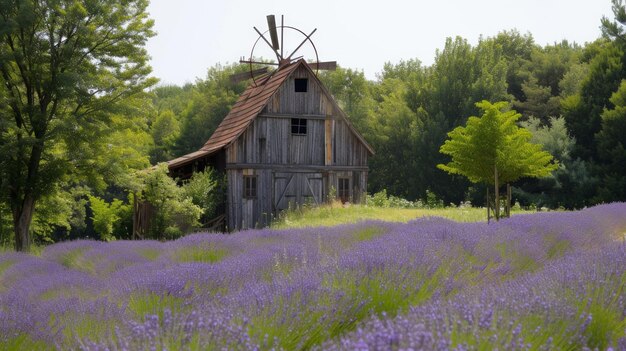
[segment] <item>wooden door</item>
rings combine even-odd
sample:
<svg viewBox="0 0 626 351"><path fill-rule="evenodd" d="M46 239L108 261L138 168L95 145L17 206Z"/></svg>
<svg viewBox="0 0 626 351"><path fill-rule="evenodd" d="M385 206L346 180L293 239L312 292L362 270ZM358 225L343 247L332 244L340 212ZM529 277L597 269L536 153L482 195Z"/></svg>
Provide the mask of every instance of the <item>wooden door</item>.
<svg viewBox="0 0 626 351"><path fill-rule="evenodd" d="M300 180L301 192L302 196L300 204L304 204L319 205L323 203L323 179L321 173L306 173L301 175Z"/></svg>
<svg viewBox="0 0 626 351"><path fill-rule="evenodd" d="M318 205L323 202L323 181L321 173L278 172L275 172L273 178L273 208L275 212L283 210L300 205L307 204Z"/></svg>

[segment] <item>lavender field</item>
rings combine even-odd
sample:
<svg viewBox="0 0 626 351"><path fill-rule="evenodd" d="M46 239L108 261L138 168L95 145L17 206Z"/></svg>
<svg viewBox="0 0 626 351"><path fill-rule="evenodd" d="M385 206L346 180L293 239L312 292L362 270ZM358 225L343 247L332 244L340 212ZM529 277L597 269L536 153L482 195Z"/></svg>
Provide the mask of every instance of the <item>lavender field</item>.
<svg viewBox="0 0 626 351"><path fill-rule="evenodd" d="M317 349L332 350L469 350L478 349L535 350L626 349L626 248L623 241L626 230L626 204L609 204L578 211L519 215L495 224L454 222L439 218L420 219L407 223L366 222L353 225L287 230L253 230L230 235L196 234L171 242L112 242L78 241L51 245L38 256L8 252L0 254L0 350L60 349L109 350Z"/></svg>

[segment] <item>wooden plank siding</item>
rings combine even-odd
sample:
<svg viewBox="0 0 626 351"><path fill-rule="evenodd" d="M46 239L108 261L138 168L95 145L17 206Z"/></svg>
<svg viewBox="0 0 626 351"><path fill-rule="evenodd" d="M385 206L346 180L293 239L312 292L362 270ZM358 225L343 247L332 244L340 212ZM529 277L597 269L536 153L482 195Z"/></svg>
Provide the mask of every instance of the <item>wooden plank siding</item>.
<svg viewBox="0 0 626 351"><path fill-rule="evenodd" d="M291 73L276 90L262 110L241 134L225 148L228 183L228 229L245 229L268 225L278 211L303 203L318 204L326 201L332 187L337 191L339 178L350 178L350 202L361 202L367 187L368 159L370 152L351 126L344 120L344 116L307 67L300 66ZM244 198L244 175L256 176L257 182L257 198ZM292 118L306 119L306 134L300 135L291 133ZM295 92L295 78L308 78L307 92Z"/></svg>

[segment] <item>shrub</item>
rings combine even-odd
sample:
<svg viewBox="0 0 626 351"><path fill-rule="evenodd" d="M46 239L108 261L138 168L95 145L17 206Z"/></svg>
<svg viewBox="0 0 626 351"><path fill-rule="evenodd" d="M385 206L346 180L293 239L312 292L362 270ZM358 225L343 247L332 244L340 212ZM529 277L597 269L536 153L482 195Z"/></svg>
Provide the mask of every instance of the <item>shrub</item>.
<svg viewBox="0 0 626 351"><path fill-rule="evenodd" d="M193 228L198 226L200 217L204 210L199 206L193 203L193 199L187 194L184 188L178 186L175 181L168 174L168 169L167 164L161 163L152 171L143 176L142 185L142 198L146 200L154 206L155 213L149 233L150 236L157 239L164 239L166 235L169 236L179 232L167 228L174 227L179 229L181 233L192 231ZM196 180L194 184L203 182L204 178L201 176L200 180ZM199 196L199 201L204 199L192 190L191 192ZM199 187L197 184L193 187Z"/></svg>
<svg viewBox="0 0 626 351"><path fill-rule="evenodd" d="M115 240L115 236L113 234L114 225L122 218L121 214L129 209L131 205L126 205L121 201L115 198L111 203L107 203L106 201L95 196L89 195L88 197L93 214L91 218L93 222L94 231L98 234L101 240L108 241Z"/></svg>
<svg viewBox="0 0 626 351"><path fill-rule="evenodd" d="M367 199L367 204L372 206L379 207L389 207L389 201L387 195L386 189L383 189L372 196L368 196Z"/></svg>

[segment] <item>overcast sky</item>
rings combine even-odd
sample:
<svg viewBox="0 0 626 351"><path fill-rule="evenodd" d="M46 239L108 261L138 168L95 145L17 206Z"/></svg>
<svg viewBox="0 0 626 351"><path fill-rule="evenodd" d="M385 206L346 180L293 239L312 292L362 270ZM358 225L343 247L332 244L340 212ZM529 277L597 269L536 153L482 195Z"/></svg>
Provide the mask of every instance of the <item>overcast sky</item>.
<svg viewBox="0 0 626 351"><path fill-rule="evenodd" d="M610 0L405 0L366 1L360 0L312 0L306 1L286 0L211 0L153 0L148 10L155 21L156 36L149 40L147 47L152 59L153 75L161 79L161 84L181 84L205 77L208 68L215 65L236 62L243 56L248 57L253 44L258 37L252 26L262 31L267 29L266 15L275 14L280 25L280 15L284 15L285 25L296 27L307 34L317 27L317 32L311 37L319 53L320 61L335 60L343 67L363 70L369 79L375 79L377 73L381 71L384 63L416 58L428 66L433 63L436 50L442 48L447 37L461 36L475 46L481 34L485 37L493 36L503 30L516 29L522 33L531 33L538 44L551 44L565 39L582 44L597 39L600 35L600 20L603 15L612 17ZM304 48L305 59L312 54L311 49ZM286 51L298 45L285 43Z"/></svg>

